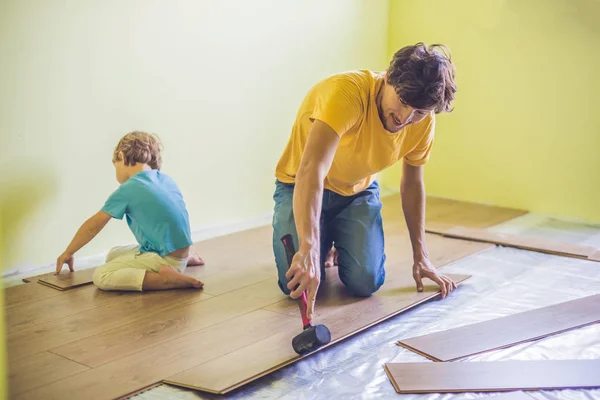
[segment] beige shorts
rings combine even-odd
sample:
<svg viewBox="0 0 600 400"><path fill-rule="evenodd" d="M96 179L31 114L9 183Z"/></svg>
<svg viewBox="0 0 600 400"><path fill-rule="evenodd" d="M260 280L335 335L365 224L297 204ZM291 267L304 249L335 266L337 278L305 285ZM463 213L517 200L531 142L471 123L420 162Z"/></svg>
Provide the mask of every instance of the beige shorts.
<svg viewBox="0 0 600 400"><path fill-rule="evenodd" d="M145 253L140 252L140 246L135 245L113 247L109 252L106 259L106 263L96 268L93 277L93 281L96 286L102 290L141 291L146 271L158 272L161 267L165 266L169 266L182 273L183 273L187 265L188 258L181 259L169 256L162 257L156 253L149 252Z"/></svg>

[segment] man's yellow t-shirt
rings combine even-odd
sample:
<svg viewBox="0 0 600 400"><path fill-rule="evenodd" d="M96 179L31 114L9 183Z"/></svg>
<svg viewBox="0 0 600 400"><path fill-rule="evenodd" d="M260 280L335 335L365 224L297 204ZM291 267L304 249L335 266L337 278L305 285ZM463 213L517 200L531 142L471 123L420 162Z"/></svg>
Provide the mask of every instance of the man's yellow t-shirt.
<svg viewBox="0 0 600 400"><path fill-rule="evenodd" d="M325 179L325 188L342 195L353 195L368 188L375 179L375 174L403 159L409 164L415 166L423 165L428 161L433 144L435 119L433 112L427 115L421 122L407 126L397 133L392 133L386 130L380 119L376 103L376 96L384 81L383 73L360 70L333 75L316 84L309 92L303 101L297 114L290 138L276 167L276 178L283 183L294 183L311 126L315 119L325 122L341 137L331 167Z"/></svg>

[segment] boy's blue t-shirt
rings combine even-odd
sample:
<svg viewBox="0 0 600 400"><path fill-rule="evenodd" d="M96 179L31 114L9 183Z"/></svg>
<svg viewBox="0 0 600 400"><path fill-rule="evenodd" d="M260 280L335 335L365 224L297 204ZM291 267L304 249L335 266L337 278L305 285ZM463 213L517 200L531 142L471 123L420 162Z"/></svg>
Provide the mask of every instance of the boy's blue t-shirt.
<svg viewBox="0 0 600 400"><path fill-rule="evenodd" d="M155 252L162 256L192 244L188 213L182 195L173 179L157 170L149 170L137 173L122 184L106 201L102 210L117 219L122 219L125 214L128 225L141 247L140 252Z"/></svg>

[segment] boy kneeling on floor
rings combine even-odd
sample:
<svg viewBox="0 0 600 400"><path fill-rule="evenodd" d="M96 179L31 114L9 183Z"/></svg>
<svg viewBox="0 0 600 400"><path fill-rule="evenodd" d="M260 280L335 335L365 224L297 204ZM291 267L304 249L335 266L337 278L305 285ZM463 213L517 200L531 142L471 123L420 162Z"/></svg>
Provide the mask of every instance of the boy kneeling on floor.
<svg viewBox="0 0 600 400"><path fill-rule="evenodd" d="M119 142L114 151L113 158L119 188L111 194L100 211L84 222L63 254L58 257L56 267L57 275L65 263L73 271L73 255L101 231L111 218L121 219L126 215L127 222L139 245L115 247L109 251L105 264L96 268L93 277L93 283L102 290L134 291L161 290L180 288L201 288L204 284L193 277L182 274L187 265L202 265L203 261L196 254L190 254L191 235L187 210L182 195L173 179L160 172L162 161L160 151L161 144L157 137L148 133L135 131L127 134Z"/></svg>

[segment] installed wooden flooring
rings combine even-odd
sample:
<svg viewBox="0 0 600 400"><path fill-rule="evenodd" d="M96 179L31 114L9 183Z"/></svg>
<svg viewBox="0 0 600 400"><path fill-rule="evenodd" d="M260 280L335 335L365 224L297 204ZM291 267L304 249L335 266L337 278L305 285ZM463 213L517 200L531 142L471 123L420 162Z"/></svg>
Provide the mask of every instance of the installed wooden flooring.
<svg viewBox="0 0 600 400"><path fill-rule="evenodd" d="M196 276L205 283L204 289L141 293L102 292L91 285L61 291L33 282L5 289L8 357L10 398L37 399L83 398L87 400L118 398L168 378L169 383L181 380L182 385L217 392L228 391L284 365L299 359L291 349L291 338L302 330L297 305L278 290L272 248L272 228L268 226L199 242L195 248L205 261L205 266L188 268L187 273ZM340 286L336 268L329 269L318 300L315 320L329 326L336 341L340 340L436 295L435 287L429 285L424 293L417 293L410 273L412 256L410 244L400 207L399 195L384 198L384 227L386 231L387 274L386 283L375 296L365 299L351 298ZM430 198L428 202L428 222L485 228L522 214L522 212ZM433 262L439 266L493 246L427 234L428 246ZM267 358L264 349L269 349L271 353Z"/></svg>

